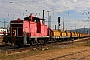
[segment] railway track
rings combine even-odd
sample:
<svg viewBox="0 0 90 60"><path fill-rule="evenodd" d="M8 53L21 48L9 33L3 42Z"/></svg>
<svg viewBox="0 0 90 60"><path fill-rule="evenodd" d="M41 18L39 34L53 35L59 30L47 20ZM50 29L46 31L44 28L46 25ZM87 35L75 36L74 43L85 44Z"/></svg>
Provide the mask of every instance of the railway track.
<svg viewBox="0 0 90 60"><path fill-rule="evenodd" d="M59 45L64 45L73 44L75 42L83 42L88 41L89 38L84 38L82 39L71 41L72 40L68 41L62 42L51 43L46 45L42 45L32 46L25 46L22 48L16 47L18 46L10 47L11 46L7 44L5 45L0 45L0 53L7 54L11 54L17 52L22 52L28 50L29 51L38 50L36 49L41 50L48 49L48 47L52 45L52 46ZM9 53L6 53L7 52Z"/></svg>
<svg viewBox="0 0 90 60"><path fill-rule="evenodd" d="M67 60L65 59L70 60L84 60L88 58L89 56L90 58L90 54L89 55L88 50L90 52L90 49L87 49L78 51L74 52L71 52L67 54L63 55L50 59L48 60ZM83 54L84 54L84 55L83 56Z"/></svg>
<svg viewBox="0 0 90 60"><path fill-rule="evenodd" d="M76 42L86 42L90 40L90 37L87 38L77 39L73 41L71 40L66 41L62 42L59 42L55 44L57 45L63 45L72 44Z"/></svg>

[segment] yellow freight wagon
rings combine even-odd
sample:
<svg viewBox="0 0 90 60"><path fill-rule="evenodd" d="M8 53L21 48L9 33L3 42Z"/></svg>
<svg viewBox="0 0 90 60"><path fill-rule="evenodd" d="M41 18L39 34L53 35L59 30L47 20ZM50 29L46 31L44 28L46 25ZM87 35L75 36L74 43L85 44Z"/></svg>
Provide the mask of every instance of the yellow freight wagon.
<svg viewBox="0 0 90 60"><path fill-rule="evenodd" d="M77 33L78 38L80 35L80 33Z"/></svg>
<svg viewBox="0 0 90 60"><path fill-rule="evenodd" d="M78 36L76 32L75 31L75 36Z"/></svg>
<svg viewBox="0 0 90 60"><path fill-rule="evenodd" d="M80 33L80 37L84 36L82 35L84 34Z"/></svg>
<svg viewBox="0 0 90 60"><path fill-rule="evenodd" d="M67 31L67 36L70 37L71 36L71 32Z"/></svg>
<svg viewBox="0 0 90 60"><path fill-rule="evenodd" d="M75 33L73 32L71 32L73 37L74 35L75 37Z"/></svg>
<svg viewBox="0 0 90 60"><path fill-rule="evenodd" d="M62 37L66 37L67 36L65 31L61 31L61 33Z"/></svg>
<svg viewBox="0 0 90 60"><path fill-rule="evenodd" d="M52 35L56 36L60 36L60 30L53 30L53 31L54 34Z"/></svg>

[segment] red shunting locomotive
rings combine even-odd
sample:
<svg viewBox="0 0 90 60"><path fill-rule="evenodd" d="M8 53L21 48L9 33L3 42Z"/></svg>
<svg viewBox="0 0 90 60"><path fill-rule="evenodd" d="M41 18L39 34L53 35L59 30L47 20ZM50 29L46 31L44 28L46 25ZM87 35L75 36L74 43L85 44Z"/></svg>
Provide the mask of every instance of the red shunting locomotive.
<svg viewBox="0 0 90 60"><path fill-rule="evenodd" d="M34 45L38 43L46 43L44 42L48 40L47 39L50 37L46 35L48 35L48 29L46 24L45 26L45 19L41 19L37 17L34 17L31 13L29 17L25 17L24 20L22 20L19 18L16 20L11 20L10 23L10 33L6 36L4 37L3 42L8 43L8 42L12 44L10 45L16 45L20 46L20 47L24 45L29 45L27 44L32 45Z"/></svg>

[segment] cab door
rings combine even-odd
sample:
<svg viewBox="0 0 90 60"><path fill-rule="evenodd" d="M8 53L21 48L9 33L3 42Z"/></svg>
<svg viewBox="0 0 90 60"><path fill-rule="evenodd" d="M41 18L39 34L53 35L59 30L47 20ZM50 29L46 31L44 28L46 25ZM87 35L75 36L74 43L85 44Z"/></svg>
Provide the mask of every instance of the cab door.
<svg viewBox="0 0 90 60"><path fill-rule="evenodd" d="M17 34L16 33L16 29L13 29L12 34L12 36L16 36Z"/></svg>

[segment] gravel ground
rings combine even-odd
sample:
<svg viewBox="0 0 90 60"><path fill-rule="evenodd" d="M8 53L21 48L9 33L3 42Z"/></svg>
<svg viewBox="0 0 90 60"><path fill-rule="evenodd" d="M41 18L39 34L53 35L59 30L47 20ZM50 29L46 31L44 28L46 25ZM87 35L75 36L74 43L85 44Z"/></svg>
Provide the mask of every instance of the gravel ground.
<svg viewBox="0 0 90 60"><path fill-rule="evenodd" d="M33 53L26 55L28 56L24 55L18 56L16 58L16 56L11 59L9 56L3 60L90 60L90 53L89 55L90 51L90 46L88 46L82 45L86 42L84 41L80 42L75 42L71 44L67 44L63 43L65 44L58 44L60 43L55 44L57 43L45 46L43 46L43 48L47 48L48 46L48 49L41 51L40 51L37 53L33 52L36 54L31 54ZM20 54L24 53L22 52L19 52L19 55ZM26 53L29 51L25 52L27 51L23 52ZM2 60L4 58L0 59ZM17 53L18 53L18 52L14 52ZM36 52L36 49L35 50Z"/></svg>
<svg viewBox="0 0 90 60"><path fill-rule="evenodd" d="M28 57L24 57L17 60L90 60L90 47L88 46L83 46L82 44L83 42L78 43L80 42L76 43L72 44L74 45L71 44L67 46L68 45L62 45L54 46L52 47L58 48L60 49L47 50L34 55Z"/></svg>

